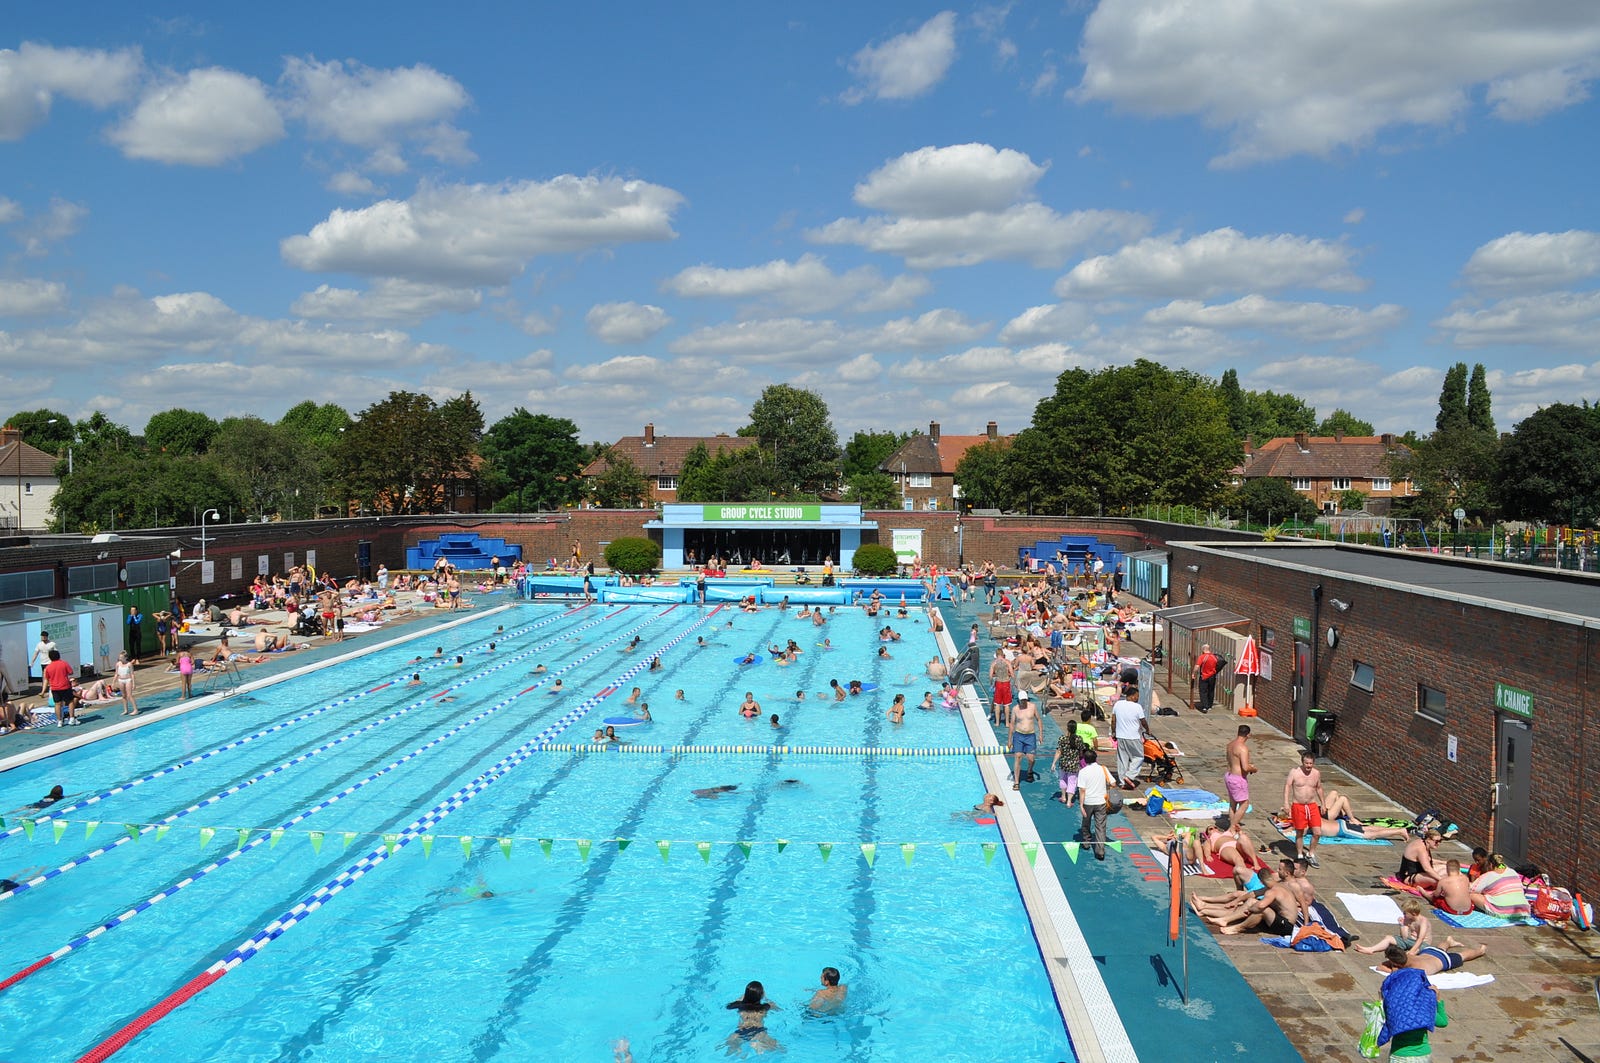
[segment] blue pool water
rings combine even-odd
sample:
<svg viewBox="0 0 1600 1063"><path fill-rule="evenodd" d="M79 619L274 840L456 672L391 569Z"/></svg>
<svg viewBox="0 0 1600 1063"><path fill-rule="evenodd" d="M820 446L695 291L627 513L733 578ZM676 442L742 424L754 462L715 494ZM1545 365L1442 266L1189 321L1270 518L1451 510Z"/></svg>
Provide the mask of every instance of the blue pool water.
<svg viewBox="0 0 1600 1063"><path fill-rule="evenodd" d="M890 619L906 637L877 660L876 621L842 608L822 630L775 610L517 606L0 775L0 806L13 829L22 806L59 782L67 793L60 841L48 820L0 840L0 875L33 884L1 902L0 980L78 939L78 947L0 992L7 1058L74 1059L187 986L195 995L133 1039L116 1059L415 1059L610 1060L613 1040L627 1036L638 1061L721 1058L736 1017L722 1006L759 978L782 1009L769 1015L768 1030L796 1058L876 1061L974 1059L973 1044L1003 1037L1007 1059L1070 1060L1071 1050L1004 855L986 863L981 845L998 835L960 814L983 790L971 756L609 752L540 748L587 743L601 717L632 711L622 703L636 684L657 722L622 733L653 746L870 746L928 751L967 744L956 713L910 711L900 727L883 715L896 691L920 701L933 642L922 624ZM842 1015L815 1017L804 1008L826 965L839 967L851 991ZM792 637L808 650L794 666L737 668L732 657ZM880 683L878 692L839 704L815 700L830 678ZM783 718L783 732L736 714L746 690ZM69 806L182 761L185 766L75 810ZM245 942L282 919L249 959L214 975ZM166 891L166 898L92 940L79 937ZM306 912L294 907L355 866L364 868ZM453 810L418 838L407 826L442 805ZM104 849L67 873L50 870ZM860 845L878 846L870 867Z"/></svg>

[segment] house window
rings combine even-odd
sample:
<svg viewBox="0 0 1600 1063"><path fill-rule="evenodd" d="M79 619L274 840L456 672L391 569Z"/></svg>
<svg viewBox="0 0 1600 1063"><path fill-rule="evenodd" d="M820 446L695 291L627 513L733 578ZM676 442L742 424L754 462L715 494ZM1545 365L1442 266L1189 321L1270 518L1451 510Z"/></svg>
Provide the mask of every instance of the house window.
<svg viewBox="0 0 1600 1063"><path fill-rule="evenodd" d="M1321 507L1322 511L1326 513L1333 513L1337 512L1337 501L1330 499L1322 502Z"/></svg>
<svg viewBox="0 0 1600 1063"><path fill-rule="evenodd" d="M907 486L913 488L932 488L932 473L910 473L907 477Z"/></svg>
<svg viewBox="0 0 1600 1063"><path fill-rule="evenodd" d="M656 486L658 490L665 491L677 491L677 485L676 477L671 475L665 475L656 477Z"/></svg>
<svg viewBox="0 0 1600 1063"><path fill-rule="evenodd" d="M1350 685L1369 693L1373 692L1375 688L1375 669L1371 664L1359 661L1354 661L1352 667Z"/></svg>
<svg viewBox="0 0 1600 1063"><path fill-rule="evenodd" d="M930 511L939 509L939 503L937 498L930 497L925 500L925 509L930 510Z"/></svg>
<svg viewBox="0 0 1600 1063"><path fill-rule="evenodd" d="M468 492L466 484L457 484L455 487L455 497L460 498L466 497Z"/></svg>
<svg viewBox="0 0 1600 1063"><path fill-rule="evenodd" d="M1375 491L1387 492L1392 490L1392 482L1390 478L1374 478L1372 481L1372 489Z"/></svg>
<svg viewBox="0 0 1600 1063"><path fill-rule="evenodd" d="M1416 714L1441 725L1445 722L1446 696L1444 692L1419 683L1417 689Z"/></svg>
<svg viewBox="0 0 1600 1063"><path fill-rule="evenodd" d="M1332 489L1336 491L1347 491L1351 490L1352 482L1350 478L1334 478L1332 481Z"/></svg>
<svg viewBox="0 0 1600 1063"><path fill-rule="evenodd" d="M30 497L33 493L33 486L31 482L25 482L24 487L24 493Z"/></svg>
<svg viewBox="0 0 1600 1063"><path fill-rule="evenodd" d="M1312 480L1309 478L1297 477L1292 479L1292 486L1294 490L1301 491L1308 491L1312 490Z"/></svg>

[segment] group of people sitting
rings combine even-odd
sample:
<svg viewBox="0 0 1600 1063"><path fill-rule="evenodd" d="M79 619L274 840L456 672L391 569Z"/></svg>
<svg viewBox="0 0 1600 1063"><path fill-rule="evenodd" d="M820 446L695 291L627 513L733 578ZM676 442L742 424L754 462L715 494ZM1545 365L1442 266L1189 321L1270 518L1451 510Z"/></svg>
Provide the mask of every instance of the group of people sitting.
<svg viewBox="0 0 1600 1063"><path fill-rule="evenodd" d="M1478 847L1472 851L1472 861L1465 870L1458 859L1446 859L1442 864L1435 859L1435 853L1442 839L1441 831L1429 829L1411 837L1403 854L1396 878L1441 911L1464 916L1476 911L1504 918L1513 918L1530 915L1531 905L1522 876L1508 865L1503 855Z"/></svg>

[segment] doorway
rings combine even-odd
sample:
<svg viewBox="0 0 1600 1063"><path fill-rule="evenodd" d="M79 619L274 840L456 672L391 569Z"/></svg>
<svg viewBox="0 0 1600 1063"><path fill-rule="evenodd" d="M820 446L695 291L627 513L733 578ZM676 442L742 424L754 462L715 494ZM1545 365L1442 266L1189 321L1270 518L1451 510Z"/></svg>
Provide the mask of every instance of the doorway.
<svg viewBox="0 0 1600 1063"><path fill-rule="evenodd" d="M1530 797L1532 728L1528 721L1503 714L1498 717L1497 738L1497 803L1495 813L1495 847L1513 866L1527 860L1526 834Z"/></svg>

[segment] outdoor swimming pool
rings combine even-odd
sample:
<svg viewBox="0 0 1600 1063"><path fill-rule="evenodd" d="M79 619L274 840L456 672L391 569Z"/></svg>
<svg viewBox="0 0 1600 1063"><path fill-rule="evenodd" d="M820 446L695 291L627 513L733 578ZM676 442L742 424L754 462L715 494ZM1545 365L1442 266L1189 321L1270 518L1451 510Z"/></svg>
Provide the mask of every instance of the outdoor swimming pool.
<svg viewBox="0 0 1600 1063"><path fill-rule="evenodd" d="M884 718L894 692L920 702L933 641L922 623L888 619L906 638L876 659L878 620L842 608L820 629L788 612L641 606L515 606L0 775L0 808L15 810L60 783L69 797L25 825L14 810L0 839L0 872L24 887L3 901L8 927L0 953L0 1019L8 1057L77 1059L121 1032L139 1031L116 1058L610 1060L612 1042L626 1036L637 1060L702 1060L723 1053L736 1016L722 1007L758 978L778 1005L766 1028L796 1059L888 1060L977 1059L984 1043L1009 1059L1066 1060L1073 1055L1007 860L984 851L999 835L962 814L984 791L973 757L942 752L969 744L958 713L910 709L899 727ZM631 687L639 686L656 722L620 732L645 747L738 747L746 752L582 751L603 717L627 715ZM805 1008L824 965L841 969L850 1000L839 1016L813 1016ZM806 651L793 666L737 666L737 656L794 638ZM816 700L831 678L879 683L878 691L840 704ZM774 746L899 750L885 754L775 753ZM763 718L745 721L735 710L747 690L762 702Z"/></svg>

